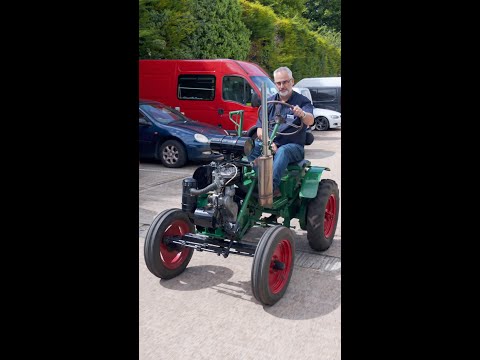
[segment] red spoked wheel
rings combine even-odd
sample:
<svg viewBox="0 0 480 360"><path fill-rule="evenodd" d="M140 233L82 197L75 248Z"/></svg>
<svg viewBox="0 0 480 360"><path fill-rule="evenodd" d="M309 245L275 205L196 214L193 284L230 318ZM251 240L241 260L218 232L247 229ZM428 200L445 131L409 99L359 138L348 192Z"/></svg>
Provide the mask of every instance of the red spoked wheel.
<svg viewBox="0 0 480 360"><path fill-rule="evenodd" d="M329 238L333 238L334 233L336 228L336 221L338 216L337 205L337 200L333 192L328 198L325 210L324 219L324 231L325 237Z"/></svg>
<svg viewBox="0 0 480 360"><path fill-rule="evenodd" d="M277 225L267 229L260 239L253 260L251 277L253 294L257 300L266 305L272 305L282 298L288 286L293 271L295 250L295 245L291 231L287 228L281 225Z"/></svg>
<svg viewBox="0 0 480 360"><path fill-rule="evenodd" d="M144 256L146 264L150 272L156 276L163 279L169 279L177 276L184 271L190 260L193 254L193 249L179 245L166 243L166 237L171 236L181 236L187 233L194 232L194 226L191 222L186 213L178 209L168 209L158 214L154 219L150 226L145 239Z"/></svg>

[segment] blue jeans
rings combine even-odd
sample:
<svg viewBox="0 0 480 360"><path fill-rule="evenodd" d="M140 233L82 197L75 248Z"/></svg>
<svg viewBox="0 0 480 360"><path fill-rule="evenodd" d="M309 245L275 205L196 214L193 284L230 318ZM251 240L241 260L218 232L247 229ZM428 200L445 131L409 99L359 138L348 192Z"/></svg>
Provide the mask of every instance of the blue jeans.
<svg viewBox="0 0 480 360"><path fill-rule="evenodd" d="M290 143L281 146L278 148L274 156L273 163L273 190L279 188L281 180L283 174L287 168L289 163L296 162L300 161L304 159L304 146L294 143ZM255 140L255 146L251 154L246 158L250 161L252 161L261 155L262 151L262 142L258 140Z"/></svg>

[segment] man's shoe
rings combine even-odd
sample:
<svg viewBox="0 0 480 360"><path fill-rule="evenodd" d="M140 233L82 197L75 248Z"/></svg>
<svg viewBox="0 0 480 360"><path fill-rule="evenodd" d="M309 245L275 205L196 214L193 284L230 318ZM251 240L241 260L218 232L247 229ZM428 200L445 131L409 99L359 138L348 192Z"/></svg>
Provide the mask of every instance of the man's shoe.
<svg viewBox="0 0 480 360"><path fill-rule="evenodd" d="M274 199L275 197L279 197L281 196L281 192L279 188L278 188L274 190L273 193L273 194Z"/></svg>

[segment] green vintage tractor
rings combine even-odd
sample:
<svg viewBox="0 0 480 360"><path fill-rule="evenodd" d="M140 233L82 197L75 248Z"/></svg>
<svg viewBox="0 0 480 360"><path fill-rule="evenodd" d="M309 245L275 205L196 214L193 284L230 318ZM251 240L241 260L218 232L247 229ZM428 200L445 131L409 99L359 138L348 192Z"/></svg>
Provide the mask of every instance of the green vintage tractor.
<svg viewBox="0 0 480 360"><path fill-rule="evenodd" d="M242 121L240 120L237 136L228 135L210 138L211 150L223 153L223 159L198 167L191 178L184 178L181 209L168 209L158 214L150 226L145 239L144 255L146 264L150 272L159 278L168 279L178 276L185 270L195 250L212 252L225 257L234 254L253 257L251 276L252 293L257 300L266 305L273 305L283 296L288 286L294 266L295 252L295 243L290 223L293 218L299 219L300 228L307 231L307 238L312 250L321 251L328 249L332 243L336 229L339 212L339 191L337 183L330 179L321 179L322 172L330 169L313 165L307 160L290 164L281 181L279 197L273 198L272 183L272 172L273 157L270 146L279 126L281 119L274 124L271 138L264 139L263 153L254 164L246 159L253 149L254 143L250 136L242 136ZM265 231L258 242L241 241L253 226L265 227ZM268 125L266 109L269 102L261 100L263 134L267 134ZM307 144L313 142L313 136L310 132ZM278 223L278 217L283 218L283 223Z"/></svg>

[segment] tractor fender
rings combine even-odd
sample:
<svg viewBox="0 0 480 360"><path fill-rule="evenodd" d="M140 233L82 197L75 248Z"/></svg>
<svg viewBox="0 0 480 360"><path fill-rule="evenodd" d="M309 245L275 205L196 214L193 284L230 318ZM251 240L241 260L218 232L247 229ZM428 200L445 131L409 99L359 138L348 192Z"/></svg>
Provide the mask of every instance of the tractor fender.
<svg viewBox="0 0 480 360"><path fill-rule="evenodd" d="M330 171L331 170L327 167L311 166L306 173L302 180L301 189L299 194L300 198L315 198L318 190L318 185L320 181L321 175L324 170Z"/></svg>

